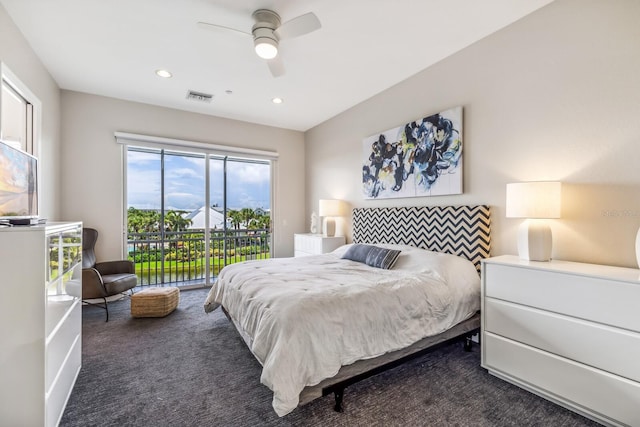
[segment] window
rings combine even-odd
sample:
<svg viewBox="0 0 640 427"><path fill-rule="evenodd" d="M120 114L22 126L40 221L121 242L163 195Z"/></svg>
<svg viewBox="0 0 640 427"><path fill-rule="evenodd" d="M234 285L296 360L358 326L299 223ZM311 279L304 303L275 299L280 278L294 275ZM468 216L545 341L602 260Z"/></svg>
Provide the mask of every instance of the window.
<svg viewBox="0 0 640 427"><path fill-rule="evenodd" d="M37 145L35 142L35 133L36 113L39 108L40 103L37 99L28 89L4 64L0 64L1 83L0 98L0 139L22 150L37 156Z"/></svg>
<svg viewBox="0 0 640 427"><path fill-rule="evenodd" d="M208 284L225 265L250 259L262 259L271 257L271 177L272 161L268 159L254 159L205 150L199 145L192 147L158 146L158 144L137 144L132 140L126 146L126 202L127 254L135 264L141 286L170 283L182 286Z"/></svg>

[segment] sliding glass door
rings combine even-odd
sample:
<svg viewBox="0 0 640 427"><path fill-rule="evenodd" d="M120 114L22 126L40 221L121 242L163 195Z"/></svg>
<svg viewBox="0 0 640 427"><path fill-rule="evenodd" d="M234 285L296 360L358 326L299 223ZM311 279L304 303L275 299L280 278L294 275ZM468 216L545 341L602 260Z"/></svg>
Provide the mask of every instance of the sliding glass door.
<svg viewBox="0 0 640 427"><path fill-rule="evenodd" d="M135 264L141 286L170 284L181 286L210 284L221 268L230 263L270 257L271 253L271 165L269 161L251 160L205 153L127 146L127 248L129 257Z"/></svg>

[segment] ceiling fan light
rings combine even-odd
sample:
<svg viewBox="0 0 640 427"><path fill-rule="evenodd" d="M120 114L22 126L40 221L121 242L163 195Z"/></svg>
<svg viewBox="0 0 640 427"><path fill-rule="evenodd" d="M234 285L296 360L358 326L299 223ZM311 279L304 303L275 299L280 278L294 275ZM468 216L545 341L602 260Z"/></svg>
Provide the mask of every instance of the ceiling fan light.
<svg viewBox="0 0 640 427"><path fill-rule="evenodd" d="M272 59L276 57L278 53L278 47L276 41L270 38L264 37L259 37L254 40L255 51L258 56L264 59Z"/></svg>

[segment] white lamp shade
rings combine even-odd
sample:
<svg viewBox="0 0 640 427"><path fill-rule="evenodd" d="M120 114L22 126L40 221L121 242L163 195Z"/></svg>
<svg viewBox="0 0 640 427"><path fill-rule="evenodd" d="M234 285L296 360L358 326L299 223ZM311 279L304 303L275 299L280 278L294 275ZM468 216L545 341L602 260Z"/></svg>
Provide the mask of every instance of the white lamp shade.
<svg viewBox="0 0 640 427"><path fill-rule="evenodd" d="M561 210L561 182L525 182L523 183L513 183L507 184L506 199L506 216L509 218L560 218Z"/></svg>
<svg viewBox="0 0 640 427"><path fill-rule="evenodd" d="M323 217L327 217L344 216L345 212L344 202L342 200L328 199L320 199L319 202L319 216Z"/></svg>

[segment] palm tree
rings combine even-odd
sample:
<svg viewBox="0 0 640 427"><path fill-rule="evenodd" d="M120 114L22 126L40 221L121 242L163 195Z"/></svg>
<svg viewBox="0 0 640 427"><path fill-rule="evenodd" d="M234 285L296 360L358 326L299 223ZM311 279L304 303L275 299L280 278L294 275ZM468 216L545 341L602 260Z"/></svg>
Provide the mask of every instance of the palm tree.
<svg viewBox="0 0 640 427"><path fill-rule="evenodd" d="M186 211L177 211L171 210L166 213L164 220L165 231L185 231L192 222L192 219L187 219L183 216Z"/></svg>
<svg viewBox="0 0 640 427"><path fill-rule="evenodd" d="M260 227L268 231L270 230L271 224L271 219L270 215L262 215L260 219L261 220Z"/></svg>
<svg viewBox="0 0 640 427"><path fill-rule="evenodd" d="M253 221L252 220L249 228L254 229L263 229L268 230L270 227L270 221L271 219L269 215L259 215Z"/></svg>
<svg viewBox="0 0 640 427"><path fill-rule="evenodd" d="M232 227L235 229L238 229L242 220L241 214L239 211L233 210L229 210L228 212L227 210L227 215L231 220Z"/></svg>
<svg viewBox="0 0 640 427"><path fill-rule="evenodd" d="M245 226L245 228L248 228L251 221L251 220L256 218L256 215L254 210L250 208L242 208L240 212L240 216Z"/></svg>
<svg viewBox="0 0 640 427"><path fill-rule="evenodd" d="M141 210L131 207L127 210L128 233L144 233L155 232L159 230L160 218L159 212L152 210Z"/></svg>

